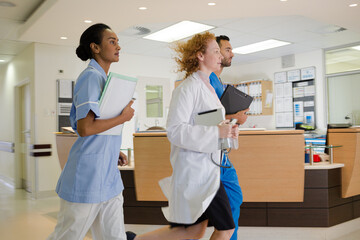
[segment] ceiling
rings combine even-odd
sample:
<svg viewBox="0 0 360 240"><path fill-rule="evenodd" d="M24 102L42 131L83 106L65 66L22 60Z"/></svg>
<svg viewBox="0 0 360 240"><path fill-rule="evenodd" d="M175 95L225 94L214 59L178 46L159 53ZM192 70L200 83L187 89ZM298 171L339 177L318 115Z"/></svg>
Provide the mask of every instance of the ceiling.
<svg viewBox="0 0 360 240"><path fill-rule="evenodd" d="M93 21L107 23L118 35L123 53L168 58L172 56L169 44L143 39L142 30L153 32L183 20L190 20L214 26L213 33L218 34L229 35L233 48L265 40L272 38L289 42L293 44L273 49L245 55L236 54L233 61L237 63L250 63L292 54L347 45L360 42L360 0L289 0L285 2L278 0L185 0L180 1L170 0L47 0L5 0L16 5L16 7L3 7L0 1L0 58L9 61L24 49L31 42L45 43L59 45L76 46L81 34L90 24L83 22L88 19ZM215 2L216 6L208 6L208 2ZM357 3L358 7L348 7L353 3ZM60 40L61 36L66 36L68 40ZM148 10L138 10L145 5Z"/></svg>

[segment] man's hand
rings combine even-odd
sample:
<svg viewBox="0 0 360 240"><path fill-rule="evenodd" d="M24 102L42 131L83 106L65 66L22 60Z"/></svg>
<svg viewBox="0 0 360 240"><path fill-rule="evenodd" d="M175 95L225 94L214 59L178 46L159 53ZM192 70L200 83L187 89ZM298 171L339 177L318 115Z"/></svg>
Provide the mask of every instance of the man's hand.
<svg viewBox="0 0 360 240"><path fill-rule="evenodd" d="M248 116L247 116L246 112L250 111L248 110L250 109L246 109L241 111L240 111L235 114L232 114L226 115L226 119L230 119L234 118L237 119L237 124L241 125L245 123L247 119Z"/></svg>
<svg viewBox="0 0 360 240"><path fill-rule="evenodd" d="M120 151L118 162L119 167L120 166L124 166L128 164L128 160L126 155L122 152Z"/></svg>

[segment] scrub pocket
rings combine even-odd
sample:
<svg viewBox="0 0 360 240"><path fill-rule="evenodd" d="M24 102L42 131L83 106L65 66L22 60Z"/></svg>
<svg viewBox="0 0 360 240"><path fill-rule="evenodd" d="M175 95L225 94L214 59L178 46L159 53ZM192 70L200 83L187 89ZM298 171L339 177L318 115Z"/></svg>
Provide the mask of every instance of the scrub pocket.
<svg viewBox="0 0 360 240"><path fill-rule="evenodd" d="M103 155L101 154L86 154L81 156L77 165L77 169L75 179L75 188L77 192L82 192L86 193L93 192L97 192L101 189L102 175L101 173L103 168L102 163L103 163L102 159Z"/></svg>

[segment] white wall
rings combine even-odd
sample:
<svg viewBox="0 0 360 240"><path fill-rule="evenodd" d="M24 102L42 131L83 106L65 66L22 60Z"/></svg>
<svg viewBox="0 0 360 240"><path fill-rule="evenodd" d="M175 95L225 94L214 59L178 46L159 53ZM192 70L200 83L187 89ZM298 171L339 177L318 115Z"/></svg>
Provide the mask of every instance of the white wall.
<svg viewBox="0 0 360 240"><path fill-rule="evenodd" d="M282 68L281 63L281 58L278 58L256 63L240 65L233 64L231 67L225 68L221 76L222 80L225 82L234 83L238 83L242 81L260 79L265 79L273 81L275 72L289 71L290 70L313 66L316 66L316 77L315 81L316 95L316 124L319 129L326 129L326 124L325 95L325 74L323 68L323 53L321 49L316 51L310 52L295 55L295 66L290 68ZM275 115L268 116L250 116L244 126L245 127L264 127L267 129L275 129Z"/></svg>
<svg viewBox="0 0 360 240"><path fill-rule="evenodd" d="M59 163L57 157L56 146L54 132L56 132L56 93L56 79L71 79L75 80L83 69L87 66L88 62L83 62L77 58L74 47L59 46L44 44L35 44L35 74L36 78L35 83L35 126L36 136L35 140L37 144L43 144L48 143L52 144L52 156L38 158L38 188L39 192L50 191L55 188L60 172ZM119 62L112 64L110 71L134 77L143 76L155 78L164 78L174 82L176 75L172 70L172 63L168 59L144 57L144 56L121 54ZM127 123L124 128L122 148L132 148L132 137L135 127L133 122ZM59 73L60 68L64 73ZM138 109L143 112L143 107Z"/></svg>
<svg viewBox="0 0 360 240"><path fill-rule="evenodd" d="M15 87L21 82L27 79L30 81L30 87L33 87L34 71L34 45L31 45L17 56L9 63L5 65L1 65L0 72L0 110L1 114L0 135L0 141L12 142L16 142L15 122L17 120L15 116ZM16 165L19 164L15 162L15 153L11 153L0 151L0 176L13 184L18 184L16 181ZM16 143L16 151L19 152L20 148L20 144Z"/></svg>
<svg viewBox="0 0 360 240"><path fill-rule="evenodd" d="M57 46L37 43L26 50L5 67L0 68L0 111L8 113L7 117L0 122L0 140L14 142L14 86L23 79L28 78L34 83L32 88L33 94L33 140L32 144L52 144L52 156L37 158L37 189L41 196L42 192L53 192L60 174L60 168L57 156L54 132L56 132L56 79L75 79L87 64L76 57L74 47ZM280 58L252 64L240 65L235 64L231 67L224 70L221 78L226 82L237 83L241 81L261 78L273 80L274 73L311 66L316 66L316 94L317 126L325 129L326 125L324 106L324 80L322 50L295 55L295 67L282 70ZM121 54L119 63L112 64L110 71L134 77L138 77L140 81L136 92L144 92L145 79L150 78L163 82L168 78L168 95L165 99L170 99L174 81L180 78L174 71L175 65L173 60L161 58L154 58L136 55ZM7 173L10 178L14 178L14 174L8 174L10 172L14 172L14 155L0 151L0 174ZM275 128L275 119L274 115L261 117L250 117L248 122L258 127ZM135 127L133 121L125 126L123 138L123 148L132 147L132 135ZM145 103L137 104L136 110L143 113L145 109ZM63 73L58 72L63 69ZM165 102L166 107L169 102Z"/></svg>

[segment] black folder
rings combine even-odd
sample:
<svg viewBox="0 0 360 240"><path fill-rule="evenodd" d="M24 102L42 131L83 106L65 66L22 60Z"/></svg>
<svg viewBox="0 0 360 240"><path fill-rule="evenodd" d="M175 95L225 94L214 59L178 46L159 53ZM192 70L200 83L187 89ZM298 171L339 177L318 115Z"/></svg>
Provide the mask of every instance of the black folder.
<svg viewBox="0 0 360 240"><path fill-rule="evenodd" d="M228 85L225 90L220 99L221 102L225 109L227 115L228 114L234 114L240 111L247 109L250 105L254 98L250 96L237 89L233 86L232 85Z"/></svg>

